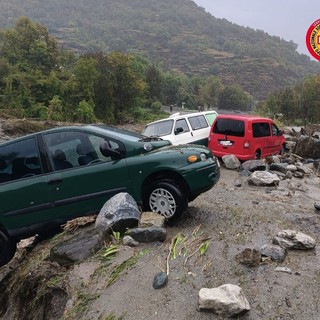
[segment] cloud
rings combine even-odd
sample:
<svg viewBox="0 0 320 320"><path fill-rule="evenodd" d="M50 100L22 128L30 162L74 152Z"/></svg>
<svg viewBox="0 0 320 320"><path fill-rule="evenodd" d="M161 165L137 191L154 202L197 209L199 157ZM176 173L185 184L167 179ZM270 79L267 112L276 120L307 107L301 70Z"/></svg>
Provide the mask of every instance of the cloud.
<svg viewBox="0 0 320 320"><path fill-rule="evenodd" d="M319 11L312 6L308 6L304 0L270 0L266 1L254 0L194 0L195 3L203 8L217 18L224 18L241 26L262 30L272 36L278 36L287 41L292 41L298 45L298 52L303 53L311 57L306 46L305 39L307 31L313 22L320 18Z"/></svg>

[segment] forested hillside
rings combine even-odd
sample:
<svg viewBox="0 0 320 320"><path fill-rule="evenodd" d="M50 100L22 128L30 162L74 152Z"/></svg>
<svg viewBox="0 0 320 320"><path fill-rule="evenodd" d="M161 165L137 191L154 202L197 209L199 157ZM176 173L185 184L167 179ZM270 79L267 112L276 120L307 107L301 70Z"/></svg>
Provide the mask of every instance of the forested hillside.
<svg viewBox="0 0 320 320"><path fill-rule="evenodd" d="M161 68L181 72L190 76L218 76L224 85L239 84L257 100L264 98L272 91L296 83L308 74L320 73L319 63L311 61L309 57L296 52L297 45L279 38L270 36L264 32L238 26L225 20L217 19L190 0L178 0L174 1L164 0L97 0L93 2L88 0L0 0L0 28L12 28L19 16L25 16L48 27L49 33L55 37L64 48L70 48L79 53L101 51L105 52L118 51L134 53L144 56Z"/></svg>

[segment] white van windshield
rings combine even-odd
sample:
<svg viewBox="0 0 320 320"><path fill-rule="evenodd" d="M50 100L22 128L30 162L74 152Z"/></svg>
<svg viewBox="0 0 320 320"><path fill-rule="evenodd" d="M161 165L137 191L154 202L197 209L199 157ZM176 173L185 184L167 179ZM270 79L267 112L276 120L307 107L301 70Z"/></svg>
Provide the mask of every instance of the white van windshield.
<svg viewBox="0 0 320 320"><path fill-rule="evenodd" d="M155 136L162 137L160 136L170 135L172 131L173 125L173 120L169 120L171 119L155 123L150 124L146 126L142 134L149 137L151 136Z"/></svg>

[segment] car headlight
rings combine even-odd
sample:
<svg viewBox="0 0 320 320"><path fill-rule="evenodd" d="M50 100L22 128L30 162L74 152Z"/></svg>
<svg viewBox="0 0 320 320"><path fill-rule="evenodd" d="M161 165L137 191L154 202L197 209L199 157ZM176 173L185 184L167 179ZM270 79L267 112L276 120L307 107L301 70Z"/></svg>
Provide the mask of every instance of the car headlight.
<svg viewBox="0 0 320 320"><path fill-rule="evenodd" d="M190 155L187 160L188 160L189 163L194 163L198 161L199 161L199 157L200 159L200 161L207 161L207 157L206 157L205 153L200 153L200 156L196 155Z"/></svg>
<svg viewBox="0 0 320 320"><path fill-rule="evenodd" d="M200 156L201 161L207 161L207 158L205 154L203 153L201 153Z"/></svg>
<svg viewBox="0 0 320 320"><path fill-rule="evenodd" d="M197 155L189 155L187 159L189 163L194 163L198 161L198 159Z"/></svg>
<svg viewBox="0 0 320 320"><path fill-rule="evenodd" d="M151 151L153 149L153 145L150 143L144 143L144 145L143 146L146 151Z"/></svg>

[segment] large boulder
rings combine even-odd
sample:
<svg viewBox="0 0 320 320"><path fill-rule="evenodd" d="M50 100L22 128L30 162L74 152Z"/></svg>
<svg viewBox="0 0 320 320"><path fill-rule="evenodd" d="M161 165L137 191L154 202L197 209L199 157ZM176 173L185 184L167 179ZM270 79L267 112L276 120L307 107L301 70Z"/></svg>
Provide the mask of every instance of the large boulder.
<svg viewBox="0 0 320 320"><path fill-rule="evenodd" d="M250 176L247 183L259 186L274 186L279 184L280 180L279 176L276 174L271 173L267 171L254 171Z"/></svg>
<svg viewBox="0 0 320 320"><path fill-rule="evenodd" d="M319 159L320 157L320 140L309 136L301 136L297 141L293 150L293 153L305 158Z"/></svg>
<svg viewBox="0 0 320 320"><path fill-rule="evenodd" d="M241 166L241 162L240 161L236 156L232 154L227 154L229 155L224 155L222 158L222 160L227 169L237 169Z"/></svg>
<svg viewBox="0 0 320 320"><path fill-rule="evenodd" d="M118 232L124 233L127 229L138 226L139 221L141 213L135 201L132 196L127 193L122 192L117 194L107 201L102 208L99 213L96 219L95 227L113 231Z"/></svg>
<svg viewBox="0 0 320 320"><path fill-rule="evenodd" d="M75 263L79 263L92 256L97 251L102 248L108 235L101 231L99 231L93 228L89 228L82 231L67 240L61 242L51 248L50 253L50 260L56 262L62 266L69 266Z"/></svg>

